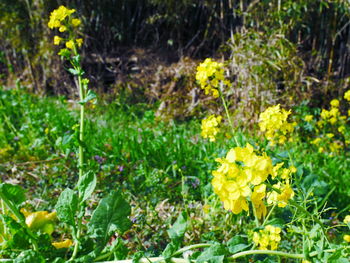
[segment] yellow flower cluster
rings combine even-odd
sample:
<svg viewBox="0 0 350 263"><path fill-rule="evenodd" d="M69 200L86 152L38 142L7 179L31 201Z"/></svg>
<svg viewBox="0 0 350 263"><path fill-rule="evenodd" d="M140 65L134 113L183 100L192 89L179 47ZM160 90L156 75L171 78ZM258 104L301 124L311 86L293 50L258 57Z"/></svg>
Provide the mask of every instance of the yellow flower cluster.
<svg viewBox="0 0 350 263"><path fill-rule="evenodd" d="M321 118L317 123L317 127L316 131L321 135L310 142L318 147L318 150L320 153L325 152L330 152L331 154L338 153L345 146L344 143L347 144L349 143L349 138L347 138L347 116L341 114L340 109L339 111L340 101L337 99L333 99L330 103L330 110L322 109L320 116Z"/></svg>
<svg viewBox="0 0 350 263"><path fill-rule="evenodd" d="M204 138L209 138L210 141L215 141L216 138L215 137L219 130L218 126L222 119L222 117L220 116L210 115L210 116L202 120L201 127L201 136Z"/></svg>
<svg viewBox="0 0 350 263"><path fill-rule="evenodd" d="M214 61L210 58L206 58L197 68L196 79L200 85L200 86L203 90L204 88L205 94L212 94L215 98L219 97L219 86L221 82L226 86L231 85L229 81L225 79L224 72L223 63L219 63Z"/></svg>
<svg viewBox="0 0 350 263"><path fill-rule="evenodd" d="M64 6L60 6L60 7L56 9L51 12L50 17L48 24L48 27L51 29L58 28L59 32L63 33L67 31L71 33L72 31L73 33L73 28L77 27L81 24L81 20L77 18L71 18L71 14L75 13L77 11L74 9L69 9ZM77 47L75 46L81 47L83 43L83 39L79 38L75 39L71 37L67 39L56 35L55 37L54 35L54 45L59 45L63 42L65 42L66 49L73 50ZM69 34L70 36L73 34Z"/></svg>
<svg viewBox="0 0 350 263"><path fill-rule="evenodd" d="M273 250L277 249L278 245L281 240L280 234L281 232L281 228L272 226L273 225L266 225L264 229L260 230L258 231L260 232L254 232L253 237L253 241L257 247L261 250L266 250L270 249Z"/></svg>
<svg viewBox="0 0 350 263"><path fill-rule="evenodd" d="M248 200L252 201L256 214L259 219L264 216L266 216L267 210L265 202L266 197L271 196L274 192L277 197L270 202L273 203L278 203L280 207L284 207L288 200L293 197L294 193L289 184L289 175L297 170L291 168L285 170L281 169L283 163L273 166L272 161L265 153L261 155L256 154L253 147L249 144L245 147L235 147L228 152L225 158L217 158L216 160L220 165L217 170L212 172L213 177L212 184L214 191L219 197L223 203L226 210L230 210L235 214L239 214L244 210L249 211ZM270 174L273 180L278 176L283 179L282 174L285 178L282 186L278 187L279 194L273 188L270 192L266 193L266 186L264 183Z"/></svg>
<svg viewBox="0 0 350 263"><path fill-rule="evenodd" d="M265 111L260 114L259 119L259 126L261 131L265 133L265 137L270 141L271 145L273 145L277 143L282 144L287 141L287 135L293 131L297 123L288 123L287 119L291 112L281 108L279 104L278 105L269 107Z"/></svg>
<svg viewBox="0 0 350 263"><path fill-rule="evenodd" d="M343 239L345 239L343 240L350 243L350 235L344 235Z"/></svg>

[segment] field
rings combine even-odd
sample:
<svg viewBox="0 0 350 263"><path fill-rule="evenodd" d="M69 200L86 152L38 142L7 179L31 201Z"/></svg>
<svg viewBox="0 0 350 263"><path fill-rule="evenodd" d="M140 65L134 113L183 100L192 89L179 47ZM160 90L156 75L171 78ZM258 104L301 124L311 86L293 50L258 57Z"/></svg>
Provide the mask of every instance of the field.
<svg viewBox="0 0 350 263"><path fill-rule="evenodd" d="M85 70L83 46L85 41L79 28L82 22L75 9L60 6L51 12L47 25L55 34L50 41L56 46L60 64L67 72L62 83L74 91L43 95L18 77L15 83L9 79L0 89L0 262L28 263L63 262L113 262L117 263L152 262L198 263L249 262L321 262L347 263L350 257L350 91L346 77L339 82L329 78L324 81L328 97L316 97L319 80L300 71L303 67L296 46L275 32L263 46L260 41L267 40L257 32L235 34L246 44L232 44L231 55L225 59L207 57L196 62L183 60L165 69L178 72L165 91L156 85L145 88L130 81L132 74L124 78L126 82L114 86L113 92L102 92L93 88L95 78ZM150 93L157 94L158 98L150 97Z"/></svg>

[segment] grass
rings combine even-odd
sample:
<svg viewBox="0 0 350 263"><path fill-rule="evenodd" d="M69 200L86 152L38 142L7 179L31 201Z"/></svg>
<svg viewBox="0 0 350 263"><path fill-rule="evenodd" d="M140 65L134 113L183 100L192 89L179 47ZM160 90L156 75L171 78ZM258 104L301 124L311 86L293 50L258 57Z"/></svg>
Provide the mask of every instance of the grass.
<svg viewBox="0 0 350 263"><path fill-rule="evenodd" d="M175 121L166 122L156 118L154 108L145 104L127 105L120 99L108 102L102 101L88 107L87 112L86 138L87 148L86 157L89 165L98 174L98 190L94 200L113 189L120 188L127 194L133 207L132 218L135 226L122 238L130 240L128 249L148 251L149 255L162 251L167 243L166 230L181 211L188 210L191 219L190 234L186 238L187 244L195 242L228 240L247 226L253 224L253 216L249 215L243 219L223 210L218 198L213 193L211 185L211 171L216 168L215 158L224 155L230 147L236 146L233 139L219 138L214 144L200 138L200 120L196 119L181 122ZM74 139L77 134L78 107L63 97L40 97L28 93L25 88L7 89L0 89L0 175L3 180L21 184L28 192L28 207L34 210L52 210L59 194L64 187L73 187L77 179L77 153L78 145ZM329 156L319 153L308 144L300 141L272 150L254 134L243 134L238 132L239 141L244 142L257 143L271 152L275 163L290 157L299 171L294 179L300 191L306 196L311 190L320 211L325 204L335 209L324 212L334 219L342 218L349 210L350 188L347 183L350 178L350 161L346 153L334 156ZM275 215L283 225L293 220L290 212L277 209ZM287 249L292 249L294 240L280 244ZM96 202L91 202L89 206L95 206Z"/></svg>

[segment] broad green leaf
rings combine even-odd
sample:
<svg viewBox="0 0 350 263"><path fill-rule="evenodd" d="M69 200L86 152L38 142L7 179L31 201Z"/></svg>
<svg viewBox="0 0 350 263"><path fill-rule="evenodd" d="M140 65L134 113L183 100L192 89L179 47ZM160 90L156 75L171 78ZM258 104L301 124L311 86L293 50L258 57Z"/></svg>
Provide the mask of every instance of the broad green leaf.
<svg viewBox="0 0 350 263"><path fill-rule="evenodd" d="M80 202L83 202L89 198L93 192L96 186L97 178L96 180L96 175L91 171L90 171L86 173L79 179L78 184L78 189L80 198Z"/></svg>
<svg viewBox="0 0 350 263"><path fill-rule="evenodd" d="M227 251L223 245L219 244L214 244L214 245L204 250L198 258L197 257L196 263L206 263L204 262L211 263L223 263L224 261L225 256L227 255Z"/></svg>
<svg viewBox="0 0 350 263"><path fill-rule="evenodd" d="M130 228L131 223L128 217L131 211L129 204L122 198L120 191L111 191L106 197L102 199L92 215L90 223L88 225L88 232L91 234L93 238L96 238L98 243L105 245L109 240L112 235L117 231L124 232Z"/></svg>
<svg viewBox="0 0 350 263"><path fill-rule="evenodd" d="M76 193L72 190L68 188L66 188L61 194L55 207L57 212L57 216L59 220L69 225L74 226L75 224L75 220L74 218L76 213L78 209L78 198Z"/></svg>
<svg viewBox="0 0 350 263"><path fill-rule="evenodd" d="M18 205L25 201L25 191L20 187L16 185L8 184L2 183L4 184L0 184L0 190L2 194L3 194L11 201L15 204Z"/></svg>
<svg viewBox="0 0 350 263"><path fill-rule="evenodd" d="M88 91L85 98L81 101L79 101L79 104L83 105L84 104L85 104L90 101L96 98L97 97L95 92L91 91L93 90L88 90Z"/></svg>
<svg viewBox="0 0 350 263"><path fill-rule="evenodd" d="M238 235L232 238L227 242L227 246L229 251L231 254L235 254L236 253L244 250L250 246L246 244L247 242L246 238L242 236Z"/></svg>
<svg viewBox="0 0 350 263"><path fill-rule="evenodd" d="M18 257L12 262L17 263L45 263L45 259L37 252L32 250L27 250L22 252L18 255Z"/></svg>
<svg viewBox="0 0 350 263"><path fill-rule="evenodd" d="M182 238L184 235L187 228L187 215L184 211L183 213L181 213L173 225L167 232L171 240Z"/></svg>

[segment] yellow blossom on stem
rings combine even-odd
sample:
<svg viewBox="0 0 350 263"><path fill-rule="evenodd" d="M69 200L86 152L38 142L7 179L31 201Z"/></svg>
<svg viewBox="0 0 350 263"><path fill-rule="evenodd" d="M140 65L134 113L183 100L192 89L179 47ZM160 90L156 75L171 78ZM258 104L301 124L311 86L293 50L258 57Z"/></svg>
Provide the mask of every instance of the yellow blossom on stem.
<svg viewBox="0 0 350 263"><path fill-rule="evenodd" d="M81 24L81 20L76 18L72 19L72 22L71 22L74 27L76 27L80 25Z"/></svg>
<svg viewBox="0 0 350 263"><path fill-rule="evenodd" d="M58 9L53 10L50 15L50 20L49 18L48 26L50 29L57 28L61 27L61 22L68 16L75 12L75 10L73 9L69 9L64 6L61 5Z"/></svg>
<svg viewBox="0 0 350 263"><path fill-rule="evenodd" d="M281 228L272 226L273 225L268 225L264 228L266 229L259 230L259 232L254 232L253 237L253 241L257 247L261 250L267 250L269 249L274 250L278 248L278 245L281 240L280 234L281 232Z"/></svg>
<svg viewBox="0 0 350 263"><path fill-rule="evenodd" d="M54 45L59 45L62 40L62 38L58 36L54 36Z"/></svg>
<svg viewBox="0 0 350 263"><path fill-rule="evenodd" d="M79 48L80 47L81 47L83 43L83 39L82 38L78 38L77 40L76 38L76 42Z"/></svg>
<svg viewBox="0 0 350 263"><path fill-rule="evenodd" d="M330 104L331 106L336 108L339 107L339 103L340 105L339 100L335 99L334 99L330 102Z"/></svg>
<svg viewBox="0 0 350 263"><path fill-rule="evenodd" d="M296 126L296 123L290 123L286 120L292 111L286 111L285 109L281 109L279 104L268 108L259 115L259 126L261 131L265 133L265 137L270 141L271 145L273 145L277 142L281 144L285 143L287 140L286 134L287 135L294 131L294 126Z"/></svg>
<svg viewBox="0 0 350 263"><path fill-rule="evenodd" d="M313 119L313 115L306 115L304 119L306 122L311 122Z"/></svg>
<svg viewBox="0 0 350 263"><path fill-rule="evenodd" d="M347 99L345 100L350 101L350 90L346 91L344 95L344 99Z"/></svg>
<svg viewBox="0 0 350 263"><path fill-rule="evenodd" d="M350 235L344 235L343 239L345 239L343 240L350 243Z"/></svg>
<svg viewBox="0 0 350 263"><path fill-rule="evenodd" d="M65 45L66 45L67 48L73 50L74 48L74 41L72 40L68 40L70 41L67 41Z"/></svg>
<svg viewBox="0 0 350 263"><path fill-rule="evenodd" d="M204 89L206 95L207 94L212 94L216 99L220 95L218 90L220 85L220 83L222 83L227 86L231 84L230 83L229 81L225 79L224 72L223 63L219 63L214 61L210 58L206 58L204 62L200 63L201 64L197 67L196 78L196 79L202 89Z"/></svg>
<svg viewBox="0 0 350 263"><path fill-rule="evenodd" d="M210 115L210 116L202 120L201 129L201 136L204 138L209 138L210 141L215 141L216 139L215 137L219 130L218 126L222 119L222 117L220 116Z"/></svg>

